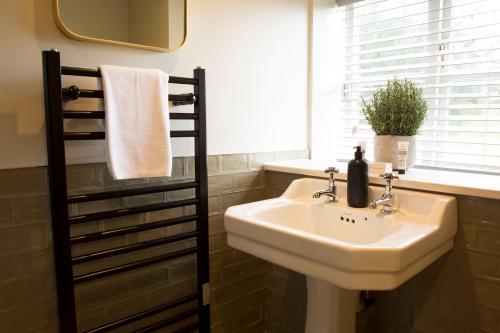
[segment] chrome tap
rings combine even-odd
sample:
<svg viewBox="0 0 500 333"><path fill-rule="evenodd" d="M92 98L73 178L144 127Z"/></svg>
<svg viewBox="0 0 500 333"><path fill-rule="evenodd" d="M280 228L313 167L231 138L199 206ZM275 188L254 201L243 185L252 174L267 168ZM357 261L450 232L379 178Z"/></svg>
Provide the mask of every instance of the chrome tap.
<svg viewBox="0 0 500 333"><path fill-rule="evenodd" d="M339 172L339 170L334 167L329 167L323 172L328 173L329 173L329 182L328 187L313 194L313 198L319 198L324 195L327 196L325 202L334 202L336 201L337 191L335 183L335 174Z"/></svg>
<svg viewBox="0 0 500 333"><path fill-rule="evenodd" d="M391 173L386 173L379 176L386 180L386 184L384 193L382 195L379 199L371 201L368 208L375 209L378 205L382 205L381 213L385 214L389 214L393 211L394 195L392 192L392 179L399 179L399 177L395 176Z"/></svg>

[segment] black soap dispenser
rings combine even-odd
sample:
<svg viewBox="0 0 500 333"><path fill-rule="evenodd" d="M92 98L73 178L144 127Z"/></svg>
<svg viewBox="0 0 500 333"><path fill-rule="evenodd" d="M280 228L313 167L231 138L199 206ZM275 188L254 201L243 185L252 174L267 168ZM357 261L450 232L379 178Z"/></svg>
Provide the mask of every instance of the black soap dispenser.
<svg viewBox="0 0 500 333"><path fill-rule="evenodd" d="M347 202L350 207L363 208L368 206L368 187L369 183L368 178L368 162L363 157L361 146L355 146L356 151L354 155L356 157L348 163L347 182Z"/></svg>

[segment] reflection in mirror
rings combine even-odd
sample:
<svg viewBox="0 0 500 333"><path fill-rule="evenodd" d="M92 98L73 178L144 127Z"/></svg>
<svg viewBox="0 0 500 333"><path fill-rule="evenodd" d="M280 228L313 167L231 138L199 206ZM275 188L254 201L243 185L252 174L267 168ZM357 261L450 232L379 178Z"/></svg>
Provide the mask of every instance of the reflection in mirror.
<svg viewBox="0 0 500 333"><path fill-rule="evenodd" d="M60 28L70 37L82 40L104 42L165 51L178 48L183 44L186 34L186 0L55 0L56 20Z"/></svg>

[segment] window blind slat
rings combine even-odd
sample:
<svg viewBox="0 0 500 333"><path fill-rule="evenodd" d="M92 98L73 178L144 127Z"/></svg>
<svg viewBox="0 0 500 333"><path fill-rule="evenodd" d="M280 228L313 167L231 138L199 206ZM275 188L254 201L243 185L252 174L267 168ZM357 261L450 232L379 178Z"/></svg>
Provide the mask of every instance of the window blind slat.
<svg viewBox="0 0 500 333"><path fill-rule="evenodd" d="M493 47L492 46L479 48L475 47L466 47L443 51L429 52L423 52L412 54L407 54L394 56L390 56L371 59L361 60L357 62L349 62L347 59L344 67L350 66L354 66L366 64L371 64L371 65L383 62L392 62L404 60L415 60L423 58L440 57L448 56L453 55L470 54L472 52L487 52L498 51L500 47ZM344 55L345 58L349 59L356 58L355 56L351 55Z"/></svg>
<svg viewBox="0 0 500 333"><path fill-rule="evenodd" d="M459 151L443 148L441 148L429 149L424 148L419 150L420 153L437 153L441 154L458 155L462 156L464 155L476 157L498 158L500 158L500 154L490 154L481 152L481 150L470 150L466 153L463 152L465 151Z"/></svg>
<svg viewBox="0 0 500 333"><path fill-rule="evenodd" d="M411 38L424 37L428 38L431 36L440 34L453 33L453 32L466 33L467 30L489 28L493 29L500 24L498 23L490 23L486 24L482 24L466 26L462 26L458 28L453 28L433 30L415 33L411 33L403 35L399 34L392 35L388 37L376 39L360 41L352 44L352 38L348 40L344 38L342 39L345 43L344 48L363 47L369 45L391 42L404 39L408 42ZM491 14L491 11L486 13Z"/></svg>
<svg viewBox="0 0 500 333"><path fill-rule="evenodd" d="M347 26L345 24L345 30L350 29L357 28L369 25L384 23L390 24L390 21L405 19L416 16L427 15L432 16L428 14L436 14L436 16L443 17L447 15L438 15L448 10L459 9L462 14L468 12L462 7L473 6L484 6L485 2L494 5L496 0L476 0L466 3L458 4L454 6L444 6L440 9L426 10L428 11L412 12L411 14L403 15L393 18L382 19L371 21L367 20L360 24L354 24L357 17L356 15L348 15L342 20L349 21ZM385 11L384 14L387 14L391 11ZM475 13L473 11L469 14Z"/></svg>
<svg viewBox="0 0 500 333"><path fill-rule="evenodd" d="M500 38L497 34L493 33L479 35L473 36L469 36L461 38L446 38L441 40L426 42L421 42L417 43L413 42L403 43L399 43L398 45L394 46L379 48L367 49L362 51L346 52L346 57L357 57L370 54L377 53L393 51L400 51L425 47L434 46L439 46L444 44L442 43L453 44L451 43L470 42L474 42L479 40L488 39L496 39Z"/></svg>
<svg viewBox="0 0 500 333"><path fill-rule="evenodd" d="M382 5L389 6L392 2L395 6L399 6L402 4L407 5L415 3L415 0L378 0L374 1L369 0L359 1L351 4L347 6L343 6L340 11L345 14L349 12L355 11L363 8L369 13L373 12L373 7ZM466 3L489 2L496 0L470 0ZM391 11L392 6L386 9ZM458 1L455 5L460 4ZM429 0L427 0L426 3L429 3Z"/></svg>
<svg viewBox="0 0 500 333"><path fill-rule="evenodd" d="M470 170L487 170L497 172L499 171L498 163L486 164L488 163L464 163L463 161L467 159L467 156L465 156L459 160L454 160L439 158L435 158L431 159L427 158L422 158L417 155L417 163L424 165L443 167L447 167L459 169ZM471 161L476 161L472 157Z"/></svg>
<svg viewBox="0 0 500 333"><path fill-rule="evenodd" d="M430 135L428 132L434 133L437 132L458 133L465 135L468 134L495 134L500 133L500 126L492 126L486 129L476 128L480 126L435 126L425 125L418 130L421 135ZM369 131L370 129L369 125L358 125L358 130L360 131L364 130ZM339 129L347 131L351 131L353 126L347 126L343 125Z"/></svg>
<svg viewBox="0 0 500 333"><path fill-rule="evenodd" d="M472 104L470 105L459 105L437 106L428 106L428 111L439 110L461 110L465 109L472 110L500 110L500 104L495 105L497 106L483 105ZM357 107L359 108L345 108L345 111L361 111L361 107Z"/></svg>
<svg viewBox="0 0 500 333"><path fill-rule="evenodd" d="M419 5L423 5L427 4L427 0L423 0L425 1L401 1L397 3L397 6L393 7L386 8L382 10L370 10L365 13L359 13L353 16L357 17L357 18L370 15L374 15L382 13L386 13L393 10L400 9L406 9ZM351 8L350 11L354 11L358 8ZM387 3L387 1L383 2L380 3ZM485 0L479 0L482 1L487 1Z"/></svg>
<svg viewBox="0 0 500 333"><path fill-rule="evenodd" d="M389 1L385 0L364 0L366 1L362 1L354 3L349 6L347 6L343 7L343 12L352 11L358 9L364 8L383 3L390 3ZM410 2L411 4L411 0L402 0L406 3Z"/></svg>
<svg viewBox="0 0 500 333"><path fill-rule="evenodd" d="M483 80L472 81L462 82L452 82L433 84L420 84L419 87L423 89L453 88L464 88L475 87L479 86L480 87L484 87L488 85L493 86L500 85L500 80L484 80L484 77ZM344 89L341 92L345 94L356 92L362 92L373 93L376 89L380 87L380 85L372 85L366 88ZM388 79L394 78L389 76L388 76L382 84L385 85ZM433 78L439 78L439 76L434 76Z"/></svg>
<svg viewBox="0 0 500 333"><path fill-rule="evenodd" d="M500 143L493 140L473 139L469 139L465 138L453 141L453 137L437 137L425 138L420 135L417 139L419 145L422 144L443 145L441 144L458 145L463 145L469 147L476 147L473 149L483 149L483 147L491 147L494 149L500 149ZM352 148L354 144L355 146L360 138L353 139L352 137L343 137L340 147L348 148Z"/></svg>
<svg viewBox="0 0 500 333"><path fill-rule="evenodd" d="M442 154L457 155L464 155L464 151L457 148L453 149L448 147L435 147L433 150L433 147L424 147L418 150L421 154L430 153ZM500 158L500 150L499 152L500 147L496 146L496 153L493 151L489 153L485 152L480 152L483 150L478 148L480 147L477 145L468 149L467 155L471 156L493 158ZM343 148L352 150L353 145L342 145ZM356 145L355 141L353 144Z"/></svg>
<svg viewBox="0 0 500 333"><path fill-rule="evenodd" d="M469 13L465 14L447 18L438 19L434 19L419 23L404 24L390 27L377 30L375 29L370 29L369 32L365 32L357 35L353 34L349 36L349 40L361 39L361 36L386 34L394 36L403 33L407 29L413 28L424 25L432 25L430 24L440 25L450 21L455 20L462 19L470 17ZM476 16L481 15L489 16L493 15L498 14L499 10L497 8L492 10L483 11L475 13ZM345 28L341 31L344 36L347 32L347 29ZM387 33L391 31L396 31L391 34Z"/></svg>
<svg viewBox="0 0 500 333"><path fill-rule="evenodd" d="M437 117L431 116L426 118L427 122L439 121L458 122L482 122L484 123L493 121L500 122L500 117L490 117L482 115L477 117L463 116L445 116ZM358 116L344 116L340 117L340 120L345 121L365 121L365 117L360 115ZM477 126L483 126L482 124Z"/></svg>
<svg viewBox="0 0 500 333"><path fill-rule="evenodd" d="M500 98L500 92L494 95L490 94L471 93L457 94L435 95L424 95L425 100L439 100L443 99L447 100L462 99L491 99L496 98L496 99ZM341 101L344 103L355 103L360 106L361 100L360 96L356 97L345 98ZM488 89L488 86L484 87Z"/></svg>
<svg viewBox="0 0 500 333"><path fill-rule="evenodd" d="M475 59L469 59L453 61L439 62L430 62L410 64L401 65L387 66L379 68L369 69L361 69L357 71L349 71L342 73L347 76L352 76L356 75L369 77L370 76L365 74L378 73L384 73L396 71L402 71L426 69L435 72L434 67L440 67L444 69L448 67L470 65L478 65L489 64L499 62L499 59L494 57L481 57L481 60ZM347 66L353 66L352 64Z"/></svg>

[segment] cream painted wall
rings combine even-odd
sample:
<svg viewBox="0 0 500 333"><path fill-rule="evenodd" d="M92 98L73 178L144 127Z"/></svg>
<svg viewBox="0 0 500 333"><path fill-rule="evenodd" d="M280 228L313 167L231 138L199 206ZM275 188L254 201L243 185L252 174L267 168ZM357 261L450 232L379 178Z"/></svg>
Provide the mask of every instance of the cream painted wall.
<svg viewBox="0 0 500 333"><path fill-rule="evenodd" d="M168 0L169 25L168 29L169 35L169 48L176 48L183 43L185 33L184 24L184 14L185 10L184 7L185 0Z"/></svg>
<svg viewBox="0 0 500 333"><path fill-rule="evenodd" d="M95 67L102 63L129 66L159 68L173 74L189 76L196 65L207 68L208 94L208 150L210 154L238 153L306 149L307 143L307 0L189 0L189 34L187 44L177 52L161 53L75 41L64 36L56 27L53 20L50 0L3 0L0 4L0 39L2 43L0 89L0 168L26 167L46 164L42 86L41 50L55 47L61 51L63 64L72 66ZM103 160L102 144L86 142L71 148L69 162L77 162ZM187 144L175 140L174 146L176 156L191 153Z"/></svg>
<svg viewBox="0 0 500 333"><path fill-rule="evenodd" d="M335 111L342 107L341 96L338 92L342 90L342 81L338 79L338 75L344 71L343 64L343 39L338 32L343 30L342 19L339 15L339 11L335 10L337 6L335 0L313 0L313 5L311 53L312 63L310 68L311 78L310 94L312 99L310 109L311 117L310 130L311 158L319 160L336 160L338 147L336 135L340 124L336 119L337 115Z"/></svg>

